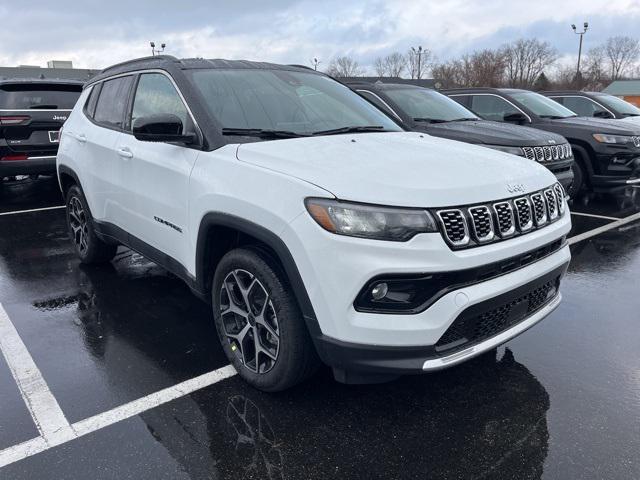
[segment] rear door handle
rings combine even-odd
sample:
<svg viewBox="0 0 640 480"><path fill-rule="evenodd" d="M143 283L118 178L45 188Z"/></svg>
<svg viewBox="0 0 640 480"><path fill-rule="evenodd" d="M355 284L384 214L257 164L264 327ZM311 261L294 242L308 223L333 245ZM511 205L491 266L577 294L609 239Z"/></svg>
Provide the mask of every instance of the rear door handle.
<svg viewBox="0 0 640 480"><path fill-rule="evenodd" d="M126 158L128 159L133 157L133 154L128 148L124 147L123 148L119 148L117 151L118 155L124 158Z"/></svg>

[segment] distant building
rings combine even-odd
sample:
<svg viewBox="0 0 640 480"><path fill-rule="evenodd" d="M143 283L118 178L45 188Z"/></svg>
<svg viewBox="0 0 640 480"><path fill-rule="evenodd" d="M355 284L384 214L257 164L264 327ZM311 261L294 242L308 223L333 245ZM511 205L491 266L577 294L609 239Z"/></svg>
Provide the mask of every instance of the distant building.
<svg viewBox="0 0 640 480"><path fill-rule="evenodd" d="M357 81L373 83L378 82L385 83L389 83L408 84L420 86L428 88L435 88L436 83L434 79L409 79L397 77L339 77L338 80L345 82L359 82Z"/></svg>
<svg viewBox="0 0 640 480"><path fill-rule="evenodd" d="M618 80L613 82L603 90L603 92L623 99L628 102L640 107L640 79L635 79L633 80Z"/></svg>
<svg viewBox="0 0 640 480"><path fill-rule="evenodd" d="M56 60L52 60L47 62L47 67L53 69L62 69L60 68L68 69L72 69L73 67L72 61Z"/></svg>
<svg viewBox="0 0 640 480"><path fill-rule="evenodd" d="M63 79L74 80L80 80L87 81L101 70L89 69L81 69L73 68L72 61L66 61L54 60L47 62L48 68L42 68L38 66L28 65L21 65L17 67L0 67L0 79L23 78Z"/></svg>

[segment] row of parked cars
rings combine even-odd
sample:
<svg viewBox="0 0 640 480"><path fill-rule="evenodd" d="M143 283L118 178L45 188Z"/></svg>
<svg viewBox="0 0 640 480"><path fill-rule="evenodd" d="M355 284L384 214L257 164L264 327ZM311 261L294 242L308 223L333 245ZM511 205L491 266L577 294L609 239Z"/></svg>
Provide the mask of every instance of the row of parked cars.
<svg viewBox="0 0 640 480"><path fill-rule="evenodd" d="M352 82L347 85L382 110L407 130L420 131L436 136L480 145L527 158L543 164L553 172L572 198L586 192L615 192L640 183L640 159L637 151L640 146L640 108L616 97L600 92L558 91L537 93L517 89L473 88L437 91L405 84ZM1 80L0 88L0 178L16 175L53 173L58 140L58 132L82 90L82 81L35 80Z"/></svg>
<svg viewBox="0 0 640 480"><path fill-rule="evenodd" d="M619 121L580 119L552 99L529 92L510 90L455 90L446 95L415 87L358 83L347 86L326 75L304 67L244 61L191 59L157 56L111 66L86 83L58 138L56 169L65 200L70 236L82 264L110 262L120 244L134 249L180 277L198 297L210 303L220 342L231 364L249 384L269 392L288 388L313 374L322 361L331 367L337 380L348 383L381 382L400 375L444 369L493 349L545 318L561 301L559 286L571 258L566 238L571 226L565 189L571 186L572 160L602 144L588 164L595 173L580 183L586 187L598 176L610 178L610 185L627 186L636 180L633 165L640 153L633 140L640 132ZM15 125L30 126L35 108L11 113ZM517 111L500 111L500 100ZM500 122L482 120L479 115L492 116ZM58 131L46 121L45 132ZM593 126L588 140L584 125Z"/></svg>

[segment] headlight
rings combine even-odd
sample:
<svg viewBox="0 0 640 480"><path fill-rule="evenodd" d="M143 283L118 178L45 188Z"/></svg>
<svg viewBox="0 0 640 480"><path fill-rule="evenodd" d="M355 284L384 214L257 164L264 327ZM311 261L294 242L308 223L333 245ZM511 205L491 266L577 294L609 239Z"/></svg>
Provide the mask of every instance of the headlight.
<svg viewBox="0 0 640 480"><path fill-rule="evenodd" d="M304 202L308 212L317 223L326 230L336 234L380 240L399 241L406 241L417 234L438 231L434 218L427 210L415 208L400 208L344 202L335 200L316 198L309 198Z"/></svg>
<svg viewBox="0 0 640 480"><path fill-rule="evenodd" d="M522 148L518 147L507 146L495 145L491 145L481 144L481 146L482 146L507 153L508 153L519 156L524 156L524 152L523 152Z"/></svg>
<svg viewBox="0 0 640 480"><path fill-rule="evenodd" d="M631 136L614 135L604 134L593 134L594 139L600 143L615 144L619 144L624 145L629 143L633 144L633 137Z"/></svg>

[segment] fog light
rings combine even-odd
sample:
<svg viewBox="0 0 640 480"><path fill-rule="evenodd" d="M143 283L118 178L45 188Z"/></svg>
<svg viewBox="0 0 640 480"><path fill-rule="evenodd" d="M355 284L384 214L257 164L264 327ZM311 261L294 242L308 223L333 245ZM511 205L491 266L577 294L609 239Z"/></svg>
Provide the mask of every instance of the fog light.
<svg viewBox="0 0 640 480"><path fill-rule="evenodd" d="M382 282L375 285L371 290L371 297L375 300L380 300L386 296L388 292L388 287L387 283Z"/></svg>

